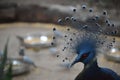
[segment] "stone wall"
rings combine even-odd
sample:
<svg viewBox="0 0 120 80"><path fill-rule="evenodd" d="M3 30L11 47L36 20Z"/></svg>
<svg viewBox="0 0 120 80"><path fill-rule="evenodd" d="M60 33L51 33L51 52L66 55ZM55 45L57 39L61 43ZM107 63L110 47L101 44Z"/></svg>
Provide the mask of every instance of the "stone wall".
<svg viewBox="0 0 120 80"><path fill-rule="evenodd" d="M30 4L32 5L28 4L30 5L18 5L15 3L11 3L7 4L9 3L3 3L5 4L0 4L0 23L7 22L14 22L18 21L23 22L40 22L53 23L57 23L57 20L60 18L67 17L65 16L70 16L70 15L69 13L65 13L60 11L56 9L50 9L49 7L34 5Z"/></svg>
<svg viewBox="0 0 120 80"><path fill-rule="evenodd" d="M66 7L61 6L57 7L59 6L55 7L55 6L53 7L43 6L30 4L22 5L23 4L19 5L16 3L6 3L2 4L4 3L0 4L0 23L15 22L37 22L52 23L58 24L58 22L57 22L59 18L64 18L70 16L74 15L72 14L74 13L70 13L69 8L71 7L64 8ZM113 28L111 27L107 29L106 27L103 33L110 32L108 35L120 36L120 27L119 25L113 29L115 30L113 31L118 31L117 32L115 35L114 32L112 32ZM74 25L66 24L68 25L75 28L78 28L74 26L76 25ZM80 20L79 21L80 21L80 24L84 23ZM100 20L100 22L102 21L104 20ZM93 27L92 23L91 26ZM65 9L63 10L60 9ZM87 23L86 21L85 24ZM77 26L79 26L78 24ZM89 29L88 30L89 32Z"/></svg>

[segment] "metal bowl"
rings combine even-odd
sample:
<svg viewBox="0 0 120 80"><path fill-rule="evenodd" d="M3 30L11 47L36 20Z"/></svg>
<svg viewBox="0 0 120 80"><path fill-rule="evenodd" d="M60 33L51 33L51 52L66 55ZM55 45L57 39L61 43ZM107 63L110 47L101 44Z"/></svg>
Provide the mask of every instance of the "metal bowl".
<svg viewBox="0 0 120 80"><path fill-rule="evenodd" d="M14 59L10 58L9 60L8 58L4 71L6 72L8 68L10 62L11 62L13 66L12 67L12 74L13 76L25 73L30 71L30 66L24 62L18 59Z"/></svg>
<svg viewBox="0 0 120 80"><path fill-rule="evenodd" d="M116 62L120 62L120 50L117 48L113 48L106 54L105 55L106 59L112 61Z"/></svg>
<svg viewBox="0 0 120 80"><path fill-rule="evenodd" d="M56 43L56 40L53 40L53 37L49 35L45 35L35 34L32 34L28 35L24 37L17 36L18 39L20 40L21 44L27 48L40 48L51 47L52 46L51 43L52 42ZM54 45L55 45L55 44L54 43Z"/></svg>

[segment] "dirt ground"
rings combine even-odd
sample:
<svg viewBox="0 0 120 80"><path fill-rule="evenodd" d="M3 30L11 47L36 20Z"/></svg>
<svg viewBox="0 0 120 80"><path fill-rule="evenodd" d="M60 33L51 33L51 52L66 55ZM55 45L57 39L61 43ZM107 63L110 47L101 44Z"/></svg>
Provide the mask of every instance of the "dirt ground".
<svg viewBox="0 0 120 80"><path fill-rule="evenodd" d="M83 68L83 64L80 63L75 65L75 66L70 69L69 69L64 66L65 62L62 62L62 59L64 58L58 58L57 59L56 54L62 53L60 46L64 44L58 44L57 47L57 49L59 53L53 54L50 52L49 48L41 49L38 51L37 52L32 50L25 50L26 55L30 57L35 63L38 67L36 68L32 68L30 72L30 73L25 74L17 76L14 77L13 80L74 80L74 79L77 75ZM10 39L9 44L9 57L20 57L18 56L19 46L19 42L16 37L16 35L25 36L23 35L34 33L44 34L44 33L53 35L52 29L53 27L57 27L60 31L61 30L65 27L62 26L62 27L55 25L51 24L33 23L11 23L9 24L1 24L0 27L0 50L3 50L5 42L9 35ZM109 68L113 70L119 74L120 76L120 64L118 63L111 62L106 60L103 56L104 55L102 55L98 57L98 61L100 66Z"/></svg>

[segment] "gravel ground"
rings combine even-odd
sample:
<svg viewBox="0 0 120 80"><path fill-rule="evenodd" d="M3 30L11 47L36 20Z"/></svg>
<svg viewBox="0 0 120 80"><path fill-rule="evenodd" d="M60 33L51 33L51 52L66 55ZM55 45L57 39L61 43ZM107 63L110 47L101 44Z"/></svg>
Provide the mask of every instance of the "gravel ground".
<svg viewBox="0 0 120 80"><path fill-rule="evenodd" d="M27 74L14 77L14 79L12 80L74 80L75 76L83 69L83 64L80 63L75 65L74 67L69 70L64 66L60 66L60 64L65 64L62 62L62 58L60 59L53 55L49 50L49 48L45 48L47 49L41 49L37 52L36 52L32 50L27 50L25 51L28 56L35 62L38 67L39 68L34 69L33 67L30 72L30 73ZM51 24L32 23L12 23L10 24L1 24L0 27L0 50L2 50L6 41L7 38L10 37L9 46L9 57L19 57L18 54L19 46L19 42L16 38L16 35L20 35L22 36L31 33L41 33L52 34L52 27L56 26L59 30L62 30L63 28L59 26ZM106 60L103 56L104 55L102 55L98 57L98 61L100 66L105 67L111 68L113 70L119 74L120 74L120 64L118 63L111 62ZM59 44L57 47L57 48L59 51L59 53L63 53L60 50L60 48L62 44Z"/></svg>

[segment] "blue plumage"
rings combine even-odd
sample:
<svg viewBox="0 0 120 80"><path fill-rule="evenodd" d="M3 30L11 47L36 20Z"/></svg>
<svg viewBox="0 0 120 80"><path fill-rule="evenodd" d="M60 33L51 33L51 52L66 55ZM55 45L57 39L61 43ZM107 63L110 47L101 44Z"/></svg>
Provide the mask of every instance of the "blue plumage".
<svg viewBox="0 0 120 80"><path fill-rule="evenodd" d="M74 79L77 80L120 80L120 78L116 73L109 69L105 68L100 68L97 63L96 54L97 43L96 39L92 39L91 37L89 38L83 38L82 41L78 42L78 44L76 46L77 56L71 65L72 66L76 63L80 62L84 63L84 70Z"/></svg>

